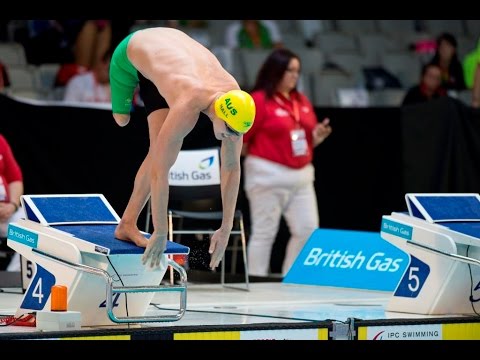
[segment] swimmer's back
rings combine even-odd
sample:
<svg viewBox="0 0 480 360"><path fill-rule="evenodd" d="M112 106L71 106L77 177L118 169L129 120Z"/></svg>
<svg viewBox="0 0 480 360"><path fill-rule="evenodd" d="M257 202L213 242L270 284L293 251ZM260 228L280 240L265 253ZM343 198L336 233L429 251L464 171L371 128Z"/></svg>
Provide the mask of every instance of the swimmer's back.
<svg viewBox="0 0 480 360"><path fill-rule="evenodd" d="M166 98L167 102L172 103L178 95L188 90L190 86L205 89L207 93L224 92L234 89L239 89L238 84L231 74L226 71L211 51L183 32L173 28L157 27L136 31L130 40L127 51L128 58L135 67L139 71L148 79L155 83L161 94Z"/></svg>
<svg viewBox="0 0 480 360"><path fill-rule="evenodd" d="M208 77L214 74L219 74L223 76L225 71L216 57L212 54L210 50L183 32L174 28L160 27L142 29L135 33L130 41L129 48L127 53L129 58L139 71L149 73L153 67L158 71L169 73L179 73L199 77Z"/></svg>

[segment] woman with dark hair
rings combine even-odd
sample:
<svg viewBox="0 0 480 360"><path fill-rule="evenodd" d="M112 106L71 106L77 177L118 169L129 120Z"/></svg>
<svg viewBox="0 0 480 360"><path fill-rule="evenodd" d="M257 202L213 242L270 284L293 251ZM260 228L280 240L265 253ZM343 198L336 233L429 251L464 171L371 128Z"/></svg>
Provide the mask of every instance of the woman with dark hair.
<svg viewBox="0 0 480 360"><path fill-rule="evenodd" d="M244 184L246 195L249 201L251 220L251 234L248 244L248 252L249 274L255 276L268 276L272 247L283 215L289 228L291 236L288 243L281 273L286 274L311 234L319 225L318 207L314 185L313 149L325 140L332 131L328 118L319 123L312 104L305 95L297 90L297 85L301 68L300 58L293 52L285 48L279 48L271 52L260 69L251 95L255 101L256 113L254 124L248 133L244 134L244 142L243 147L245 180Z"/></svg>
<svg viewBox="0 0 480 360"><path fill-rule="evenodd" d="M458 91L463 90L466 88L464 80L463 68L461 63L459 60L457 52L457 40L451 33L442 33L437 39L437 49L430 63L437 65L440 67L442 74L442 87L447 90L454 90Z"/></svg>

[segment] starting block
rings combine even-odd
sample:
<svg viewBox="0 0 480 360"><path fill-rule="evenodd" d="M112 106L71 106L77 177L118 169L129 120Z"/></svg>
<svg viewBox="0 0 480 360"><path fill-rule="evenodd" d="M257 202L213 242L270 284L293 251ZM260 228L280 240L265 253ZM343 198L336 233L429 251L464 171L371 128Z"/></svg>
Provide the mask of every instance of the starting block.
<svg viewBox="0 0 480 360"><path fill-rule="evenodd" d="M27 313L50 310L51 290L52 285L65 285L68 290L68 310L81 312L81 326L97 326L118 323L175 321L183 317L186 309L186 290L187 275L183 267L169 259L169 255L180 254L186 255L190 252L188 247L169 241L159 268L152 269L142 264L141 259L145 249L130 242L120 241L114 237L114 230L121 219L102 194L84 194L80 195L24 195L21 199L26 218L9 224L7 242L8 246L33 263L31 280L16 314L16 318ZM146 311L155 293L169 291L179 292L179 307L164 315L145 316ZM160 285L169 265L180 274L180 279L177 285ZM150 234L144 234L148 239Z"/></svg>
<svg viewBox="0 0 480 360"><path fill-rule="evenodd" d="M433 194L406 194L408 213L394 213L382 217L381 230L381 237L407 253L410 258L410 262L399 282L386 308L387 311L414 313L432 315L464 314L471 315L480 313L480 195L475 193Z"/></svg>

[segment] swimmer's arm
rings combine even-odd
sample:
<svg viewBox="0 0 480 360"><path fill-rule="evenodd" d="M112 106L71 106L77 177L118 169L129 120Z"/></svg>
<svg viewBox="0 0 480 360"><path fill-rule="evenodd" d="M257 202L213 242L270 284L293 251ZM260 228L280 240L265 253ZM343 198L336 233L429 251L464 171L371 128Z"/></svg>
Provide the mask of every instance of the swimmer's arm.
<svg viewBox="0 0 480 360"><path fill-rule="evenodd" d="M222 140L221 153L221 184L223 216L222 224L222 228L228 229L229 232L233 225L234 216L239 189L241 169L240 160L240 156L242 148L242 138L236 141L232 141L229 139Z"/></svg>
<svg viewBox="0 0 480 360"><path fill-rule="evenodd" d="M155 142L152 153L151 188L152 219L154 230L159 236L167 233L167 213L169 188L168 177L171 166L175 163L182 146L184 137L193 130L199 116L199 112L189 109L177 107L171 108L159 133Z"/></svg>
<svg viewBox="0 0 480 360"><path fill-rule="evenodd" d="M228 242L233 225L235 212L239 189L241 170L240 161L240 157L242 146L242 138L233 141L228 138L222 141L221 152L221 167L220 171L222 204L222 210L223 214L221 227L215 233L212 237L209 249L211 256L210 268L213 269L217 267L222 259Z"/></svg>
<svg viewBox="0 0 480 360"><path fill-rule="evenodd" d="M142 259L143 264L150 263L152 267L159 266L161 257L166 249L167 234L168 230L167 221L167 215L169 195L169 186L168 177L170 168L174 163L181 149L184 137L192 130L199 116L199 112L195 112L190 109L181 109L177 106L171 107L159 133L153 145L151 164L151 197L152 219L154 229L152 233Z"/></svg>

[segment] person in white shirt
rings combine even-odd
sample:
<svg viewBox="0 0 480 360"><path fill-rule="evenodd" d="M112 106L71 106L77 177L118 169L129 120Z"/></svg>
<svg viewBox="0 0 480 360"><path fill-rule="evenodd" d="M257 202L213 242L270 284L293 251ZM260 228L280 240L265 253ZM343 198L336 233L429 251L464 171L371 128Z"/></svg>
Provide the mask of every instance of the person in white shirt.
<svg viewBox="0 0 480 360"><path fill-rule="evenodd" d="M111 52L109 50L96 64L91 70L74 76L68 82L65 89L64 101L69 102L111 103L111 93L109 75L109 69L111 56Z"/></svg>

